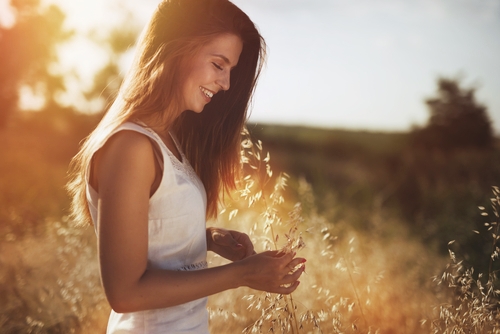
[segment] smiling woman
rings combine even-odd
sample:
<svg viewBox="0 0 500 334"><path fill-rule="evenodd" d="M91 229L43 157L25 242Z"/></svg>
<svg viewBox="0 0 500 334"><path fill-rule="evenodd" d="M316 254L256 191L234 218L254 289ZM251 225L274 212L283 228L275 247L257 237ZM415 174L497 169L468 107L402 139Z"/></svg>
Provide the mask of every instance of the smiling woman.
<svg viewBox="0 0 500 334"><path fill-rule="evenodd" d="M220 91L227 91L230 87L230 72L237 64L243 47L242 42L240 37L232 34L224 34L214 38L213 40L200 50L196 56L192 59L190 68L183 85L182 92L184 99L184 104L180 110L189 110L197 112L201 112L206 104L210 102L213 96Z"/></svg>
<svg viewBox="0 0 500 334"><path fill-rule="evenodd" d="M134 62L114 103L73 161L73 178L68 188L73 198L72 214L77 221L94 223L98 239L100 271L105 293L112 309L107 333L208 333L207 296L229 289L245 286L270 292L289 293L297 288L303 269L290 271L305 261L294 254L272 251L256 254L250 238L242 232L206 226L206 219L217 215L218 205L225 192L232 190L239 175L239 149L248 107L261 68L265 43L249 17L228 0L166 0L161 2L141 37ZM206 256L208 249L233 262L219 267L207 268Z"/></svg>

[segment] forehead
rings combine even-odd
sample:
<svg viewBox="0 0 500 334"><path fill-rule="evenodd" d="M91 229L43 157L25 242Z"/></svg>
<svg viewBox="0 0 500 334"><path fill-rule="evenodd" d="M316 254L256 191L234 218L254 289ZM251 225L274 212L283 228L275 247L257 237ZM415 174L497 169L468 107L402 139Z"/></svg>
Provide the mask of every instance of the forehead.
<svg viewBox="0 0 500 334"><path fill-rule="evenodd" d="M240 37L233 34L222 34L215 37L201 48L199 54L204 57L218 57L231 66L236 66L243 47L243 44Z"/></svg>

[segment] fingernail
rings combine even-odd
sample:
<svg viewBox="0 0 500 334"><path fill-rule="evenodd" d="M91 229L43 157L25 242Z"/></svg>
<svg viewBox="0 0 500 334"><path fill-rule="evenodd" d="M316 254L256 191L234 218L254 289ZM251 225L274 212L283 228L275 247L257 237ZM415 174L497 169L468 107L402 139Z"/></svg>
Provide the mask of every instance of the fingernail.
<svg viewBox="0 0 500 334"><path fill-rule="evenodd" d="M301 263L305 263L307 260L306 259L302 259Z"/></svg>
<svg viewBox="0 0 500 334"><path fill-rule="evenodd" d="M243 245L238 243L236 246L236 247L241 248L239 247L243 247Z"/></svg>

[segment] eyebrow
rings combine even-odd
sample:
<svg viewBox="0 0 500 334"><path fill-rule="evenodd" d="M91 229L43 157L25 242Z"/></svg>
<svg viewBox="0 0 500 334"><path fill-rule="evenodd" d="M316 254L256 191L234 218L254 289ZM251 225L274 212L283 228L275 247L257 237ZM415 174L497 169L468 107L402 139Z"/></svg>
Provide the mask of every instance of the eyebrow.
<svg viewBox="0 0 500 334"><path fill-rule="evenodd" d="M229 59L225 56L221 54L211 54L211 56L217 57L222 59L226 64L230 64L230 63ZM238 65L235 65L230 68L233 69Z"/></svg>

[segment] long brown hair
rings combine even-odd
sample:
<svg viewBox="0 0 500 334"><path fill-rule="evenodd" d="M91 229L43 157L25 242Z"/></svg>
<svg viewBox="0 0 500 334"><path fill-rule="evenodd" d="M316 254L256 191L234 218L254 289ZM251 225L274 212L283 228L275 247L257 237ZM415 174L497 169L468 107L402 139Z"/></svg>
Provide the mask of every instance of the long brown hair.
<svg viewBox="0 0 500 334"><path fill-rule="evenodd" d="M173 129L181 144L183 151L203 183L207 193L207 217L216 217L219 202L223 194L233 189L239 174L239 150L242 131L256 83L260 73L265 55L265 42L248 16L228 0L164 0L159 5L141 37L134 62L120 89L119 95L97 127L86 140L78 154L73 158L71 166L71 179L66 188L72 197L71 215L76 221L92 223L86 197L87 184L86 176L93 154L100 144L101 140L115 128L126 121L137 119L149 119L149 125ZM219 34L231 33L241 38L243 46L237 66L231 72L230 90L215 95L210 103L206 105L201 115L187 110L178 117L182 70L199 49Z"/></svg>

